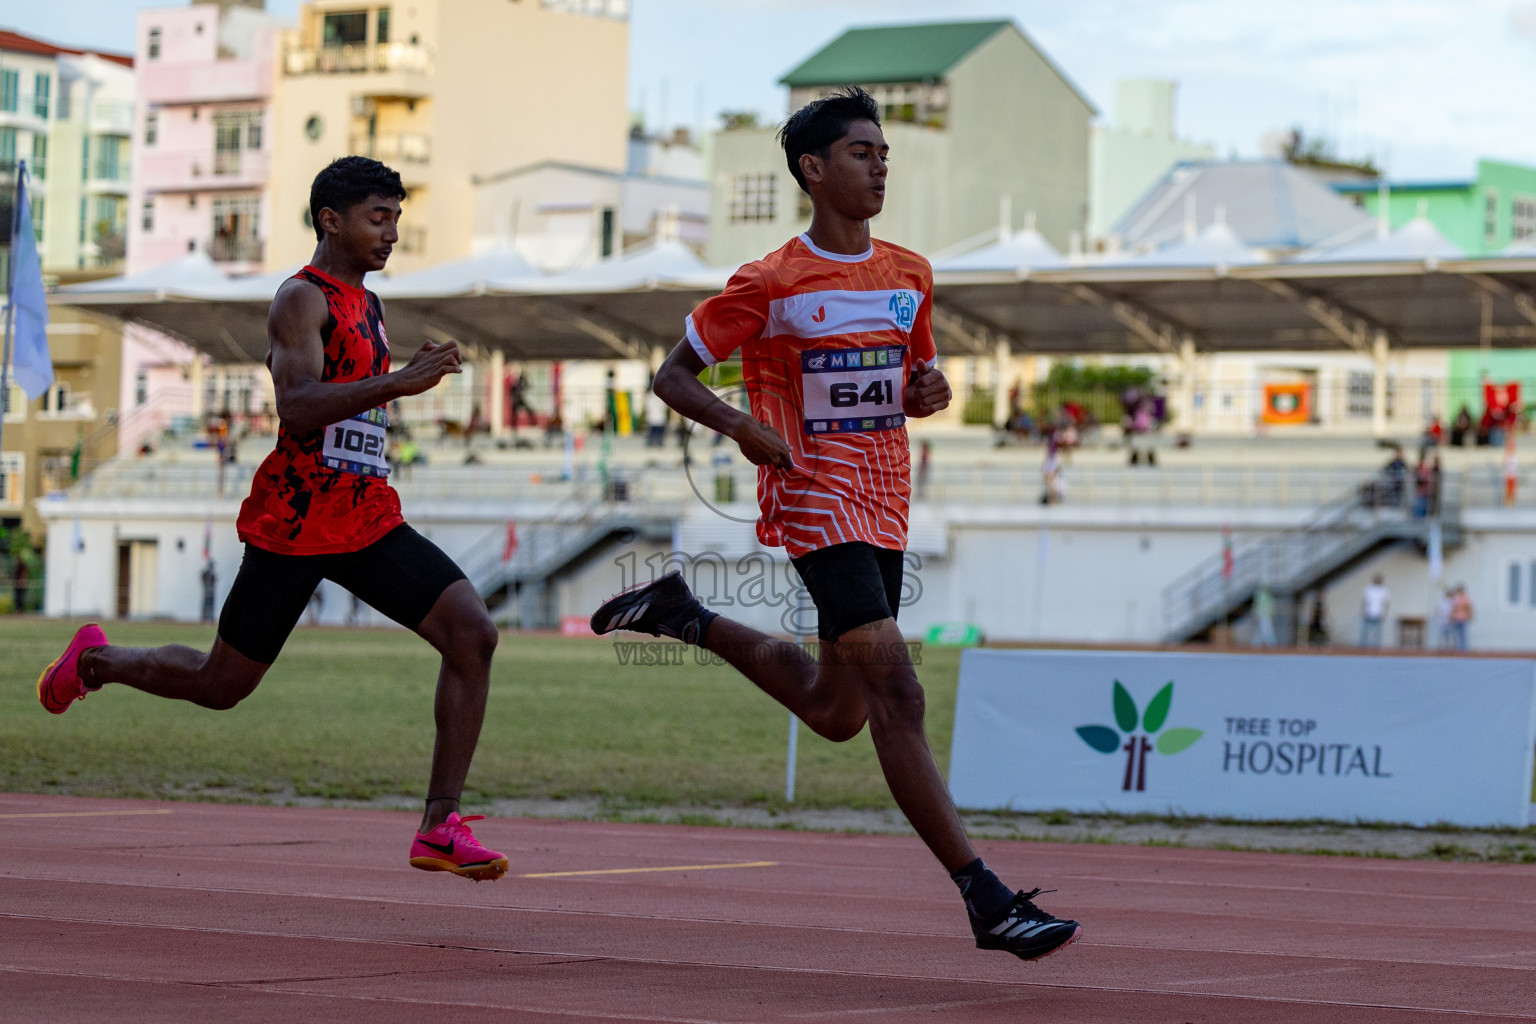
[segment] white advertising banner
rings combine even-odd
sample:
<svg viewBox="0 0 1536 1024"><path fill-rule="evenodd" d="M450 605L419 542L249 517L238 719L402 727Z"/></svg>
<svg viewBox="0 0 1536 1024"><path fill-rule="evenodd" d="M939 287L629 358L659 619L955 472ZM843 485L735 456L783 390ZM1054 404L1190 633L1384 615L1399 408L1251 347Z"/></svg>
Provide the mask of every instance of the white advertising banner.
<svg viewBox="0 0 1536 1024"><path fill-rule="evenodd" d="M1536 724L1536 661L1493 659L986 650L967 650L962 656L949 781L955 802L963 808L1169 814L1257 819L1312 819L1525 827L1530 811Z"/></svg>

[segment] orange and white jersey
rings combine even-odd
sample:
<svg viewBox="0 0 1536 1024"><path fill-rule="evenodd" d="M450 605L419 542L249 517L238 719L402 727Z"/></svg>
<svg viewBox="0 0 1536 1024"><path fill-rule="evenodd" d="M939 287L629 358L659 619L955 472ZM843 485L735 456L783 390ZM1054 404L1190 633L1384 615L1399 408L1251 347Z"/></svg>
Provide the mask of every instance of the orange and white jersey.
<svg viewBox="0 0 1536 1024"><path fill-rule="evenodd" d="M931 329L932 271L924 257L877 239L864 255L827 253L802 234L769 256L739 268L722 293L701 303L686 320L686 338L706 364L714 365L740 348L752 414L781 433L792 451L793 470L758 467L759 539L768 546L785 546L794 557L831 545L859 540L894 551L905 549L910 491L910 452L902 401L904 388L917 361L930 365L937 355Z"/></svg>

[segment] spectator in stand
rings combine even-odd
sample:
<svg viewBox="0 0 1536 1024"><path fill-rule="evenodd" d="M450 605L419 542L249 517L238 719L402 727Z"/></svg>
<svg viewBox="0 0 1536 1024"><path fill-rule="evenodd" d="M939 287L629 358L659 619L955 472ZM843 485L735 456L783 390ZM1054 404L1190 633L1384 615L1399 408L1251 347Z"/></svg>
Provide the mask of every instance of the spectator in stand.
<svg viewBox="0 0 1536 1024"><path fill-rule="evenodd" d="M1454 446L1465 446L1467 437L1473 426L1472 418L1468 406L1464 404L1461 408L1453 422L1450 443Z"/></svg>
<svg viewBox="0 0 1536 1024"><path fill-rule="evenodd" d="M1308 625L1307 638L1309 645L1316 647L1326 647L1329 642L1329 633L1327 623L1327 614L1323 591L1319 589L1316 593Z"/></svg>
<svg viewBox="0 0 1536 1024"><path fill-rule="evenodd" d="M1434 471L1426 456L1421 454L1417 465L1414 471L1415 498L1413 508L1413 515L1419 518L1428 517L1431 503L1431 494L1434 483Z"/></svg>
<svg viewBox="0 0 1536 1024"><path fill-rule="evenodd" d="M1405 485L1409 470L1401 446L1395 445L1392 448L1392 457L1383 469L1383 492L1379 503L1388 507L1399 507L1403 505L1406 489Z"/></svg>
<svg viewBox="0 0 1536 1024"><path fill-rule="evenodd" d="M1442 478L1442 468L1440 456L1436 454L1433 458L1431 464L1431 480L1429 493L1428 516L1439 518L1440 509Z"/></svg>
<svg viewBox="0 0 1536 1024"><path fill-rule="evenodd" d="M216 595L217 576L214 562L210 559L206 563L201 575L202 597L200 621L205 623L215 621Z"/></svg>
<svg viewBox="0 0 1536 1024"><path fill-rule="evenodd" d="M1473 607L1464 584L1458 583L1455 588L1450 615L1451 630L1456 649L1464 651L1468 649L1468 626L1473 617Z"/></svg>
<svg viewBox="0 0 1536 1024"><path fill-rule="evenodd" d="M1443 595L1436 608L1435 617L1435 623L1437 631L1437 641L1436 646L1440 649L1453 649L1455 645L1455 634L1452 624L1452 616L1455 600L1455 588L1447 586L1444 590Z"/></svg>
<svg viewBox="0 0 1536 1024"><path fill-rule="evenodd" d="M1444 431L1438 415L1434 415L1426 428L1423 439L1423 447L1438 447L1443 443Z"/></svg>
<svg viewBox="0 0 1536 1024"><path fill-rule="evenodd" d="M1267 647L1276 646L1278 642L1276 637L1273 618L1275 609L1275 599L1267 585L1261 585L1255 593L1252 604L1255 621L1255 630L1252 645L1259 647Z"/></svg>
<svg viewBox="0 0 1536 1024"><path fill-rule="evenodd" d="M1365 588L1362 600L1362 616L1360 638L1360 647L1380 647L1382 643L1383 626L1390 604L1390 594L1384 583L1382 574L1373 575L1371 584Z"/></svg>

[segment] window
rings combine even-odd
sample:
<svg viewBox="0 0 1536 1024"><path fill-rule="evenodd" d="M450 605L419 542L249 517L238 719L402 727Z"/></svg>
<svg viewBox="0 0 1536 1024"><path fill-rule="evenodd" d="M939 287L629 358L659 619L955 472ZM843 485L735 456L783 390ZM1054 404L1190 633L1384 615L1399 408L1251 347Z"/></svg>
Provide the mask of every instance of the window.
<svg viewBox="0 0 1536 1024"><path fill-rule="evenodd" d="M326 47L334 47L364 43L366 41L367 11L358 11L328 14L324 15L322 45Z"/></svg>
<svg viewBox="0 0 1536 1024"><path fill-rule="evenodd" d="M390 8L385 7L377 9L376 20L376 42L381 45L389 42L390 17L391 13Z"/></svg>
<svg viewBox="0 0 1536 1024"><path fill-rule="evenodd" d="M35 75L34 84L33 111L36 116L46 120L49 115L49 106L51 87L51 76L46 73L40 72Z"/></svg>
<svg viewBox="0 0 1536 1024"><path fill-rule="evenodd" d="M601 234L600 255L605 259L614 253L614 235L615 221L613 208L603 208L601 216Z"/></svg>
<svg viewBox="0 0 1536 1024"><path fill-rule="evenodd" d="M148 401L148 380L147 371L141 368L136 371L134 396L135 406L142 406Z"/></svg>
<svg viewBox="0 0 1536 1024"><path fill-rule="evenodd" d="M42 411L46 413L60 413L68 411L70 403L70 389L67 382L56 379L45 392L42 401Z"/></svg>
<svg viewBox="0 0 1536 1024"><path fill-rule="evenodd" d="M1518 195L1514 197L1513 226L1513 237L1517 242L1536 236L1536 197Z"/></svg>
<svg viewBox="0 0 1536 1024"><path fill-rule="evenodd" d="M96 154L93 178L105 180L119 180L126 177L126 161L122 159L123 154L122 137L109 135L97 137Z"/></svg>
<svg viewBox="0 0 1536 1024"><path fill-rule="evenodd" d="M740 174L733 176L729 201L728 216L730 223L771 222L776 218L776 174Z"/></svg>
<svg viewBox="0 0 1536 1024"><path fill-rule="evenodd" d="M150 29L148 33L147 48L147 57L150 59L158 59L161 54L161 29L157 27Z"/></svg>
<svg viewBox="0 0 1536 1024"><path fill-rule="evenodd" d="M213 201L209 254L214 261L229 262L260 261L262 248L259 233L260 199L254 196L218 198Z"/></svg>
<svg viewBox="0 0 1536 1024"><path fill-rule="evenodd" d="M40 244L43 239L44 229L43 225L45 212L45 201L43 197L33 197L30 204L32 221L35 240Z"/></svg>
<svg viewBox="0 0 1536 1024"><path fill-rule="evenodd" d="M141 226L143 231L147 233L152 232L154 227L154 204L152 200L147 199L142 202L141 217Z"/></svg>
<svg viewBox="0 0 1536 1024"><path fill-rule="evenodd" d="M1372 373L1351 371L1347 374L1346 417L1356 419L1368 419L1372 417L1374 409L1373 386L1374 378ZM1386 417L1390 419L1394 416L1396 381L1395 377L1388 375L1386 382Z"/></svg>
<svg viewBox="0 0 1536 1024"><path fill-rule="evenodd" d="M19 100L19 72L7 69L0 69L0 111L11 112L17 112Z"/></svg>
<svg viewBox="0 0 1536 1024"><path fill-rule="evenodd" d="M1495 190L1490 189L1485 192L1484 203L1484 224L1485 238L1489 241L1495 241L1498 236L1499 219L1498 214L1499 207L1498 194Z"/></svg>
<svg viewBox="0 0 1536 1024"><path fill-rule="evenodd" d="M32 137L32 157L31 170L33 177L40 181L47 180L48 137L35 132Z"/></svg>
<svg viewBox="0 0 1536 1024"><path fill-rule="evenodd" d="M1514 562L1508 565L1507 595L1507 603L1512 606L1518 606L1521 602L1521 583L1522 567L1520 563Z"/></svg>
<svg viewBox="0 0 1536 1024"><path fill-rule="evenodd" d="M157 111L151 111L146 114L144 125L144 135L143 140L146 145L156 145L158 137L158 129L159 119Z"/></svg>
<svg viewBox="0 0 1536 1024"><path fill-rule="evenodd" d="M8 175L15 172L17 158L17 129L10 127L0 127L0 173Z"/></svg>
<svg viewBox="0 0 1536 1024"><path fill-rule="evenodd" d="M1529 591L1529 603L1532 607L1536 607L1536 560L1530 561L1530 579L1533 583Z"/></svg>

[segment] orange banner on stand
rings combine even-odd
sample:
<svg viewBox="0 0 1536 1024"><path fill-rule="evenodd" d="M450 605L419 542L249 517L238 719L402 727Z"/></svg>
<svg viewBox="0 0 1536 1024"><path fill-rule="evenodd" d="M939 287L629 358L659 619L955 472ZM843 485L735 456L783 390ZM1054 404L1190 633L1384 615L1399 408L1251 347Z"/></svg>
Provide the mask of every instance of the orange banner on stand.
<svg viewBox="0 0 1536 1024"><path fill-rule="evenodd" d="M1311 400L1312 384L1302 383L1267 384L1263 385L1263 405L1261 419L1264 423L1274 425L1292 425L1309 423L1312 417Z"/></svg>

